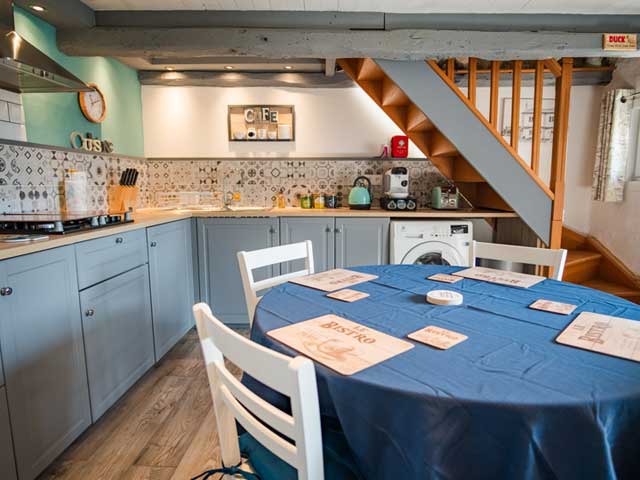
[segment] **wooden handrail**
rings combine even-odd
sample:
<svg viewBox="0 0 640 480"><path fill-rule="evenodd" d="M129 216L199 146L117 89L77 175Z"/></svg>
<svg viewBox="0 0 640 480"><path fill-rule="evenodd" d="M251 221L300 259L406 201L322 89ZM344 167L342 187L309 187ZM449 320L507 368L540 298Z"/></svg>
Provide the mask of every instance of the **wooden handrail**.
<svg viewBox="0 0 640 480"><path fill-rule="evenodd" d="M522 60L515 60L513 64L512 95L511 126L511 145L514 150L518 151L519 131L521 84L521 78Z"/></svg>
<svg viewBox="0 0 640 480"><path fill-rule="evenodd" d="M572 84L573 64L573 58L563 58L560 64L561 68L561 74L556 80L556 91L553 141L550 185L554 193L550 241L549 248L561 248L562 227L564 204L566 157L571 88Z"/></svg>
<svg viewBox="0 0 640 480"><path fill-rule="evenodd" d="M504 139L488 121L480 111L470 101L460 90L455 84L438 65L434 60L427 60L427 64L434 70L449 87L463 102L486 128L490 131L497 141L501 143L504 148L508 150L511 155L517 162L532 178L535 182L544 192L550 199L554 199L554 194L550 188L538 177L540 176L534 174L530 167L508 143Z"/></svg>
<svg viewBox="0 0 640 480"><path fill-rule="evenodd" d="M498 112L499 87L500 69L500 61L492 61L491 64L490 91L490 102L489 121L491 125L495 128L497 128Z"/></svg>
<svg viewBox="0 0 640 480"><path fill-rule="evenodd" d="M473 105L476 106L477 80L477 58L471 57L469 60L469 68L468 72L469 76L468 81L468 98Z"/></svg>
<svg viewBox="0 0 640 480"><path fill-rule="evenodd" d="M544 69L544 62L540 60L536 62L534 89L534 106L532 132L532 140L531 167L536 175L539 173L541 142L542 105L543 95Z"/></svg>

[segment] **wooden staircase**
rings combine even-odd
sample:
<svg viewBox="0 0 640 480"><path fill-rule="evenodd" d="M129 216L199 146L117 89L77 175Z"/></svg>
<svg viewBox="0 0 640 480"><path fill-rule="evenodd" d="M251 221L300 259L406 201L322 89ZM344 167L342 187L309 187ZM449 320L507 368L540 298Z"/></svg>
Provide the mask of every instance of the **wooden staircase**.
<svg viewBox="0 0 640 480"><path fill-rule="evenodd" d="M363 58L339 60L340 66L378 105L447 178L453 182L474 207L516 212L544 243L557 248L560 243L563 191L565 142L569 91L572 59L563 59L563 64L538 61L536 101L541 104L543 75L552 71L544 65L554 66L557 71L557 97L566 99L556 103L556 111L551 188L538 177L536 155L532 155L534 168L526 163L517 152L517 135L508 144L497 129L498 83L500 72L500 62L492 62L491 112L487 120L475 105L475 72L470 69L468 94L463 93L453 82L453 67L445 72L435 61L415 62L398 62ZM518 75L514 75L514 108L519 108L521 62L514 63ZM541 107L533 116L540 117ZM533 144L539 150L539 140ZM475 59L470 59L470 64L475 65ZM512 127L518 129L517 121ZM447 64L453 66L453 60Z"/></svg>
<svg viewBox="0 0 640 480"><path fill-rule="evenodd" d="M562 247L568 250L563 280L603 291L640 304L640 279L635 275L616 257L594 237L585 237L570 229L563 227Z"/></svg>

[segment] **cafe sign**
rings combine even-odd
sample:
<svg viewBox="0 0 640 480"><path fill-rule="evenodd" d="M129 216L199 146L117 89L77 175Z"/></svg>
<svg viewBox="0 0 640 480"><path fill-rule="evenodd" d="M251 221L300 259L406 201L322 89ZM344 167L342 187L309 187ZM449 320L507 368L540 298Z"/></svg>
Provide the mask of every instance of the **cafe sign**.
<svg viewBox="0 0 640 480"><path fill-rule="evenodd" d="M609 33L605 33L603 36L603 49L613 51L633 51L637 50L637 34Z"/></svg>
<svg viewBox="0 0 640 480"><path fill-rule="evenodd" d="M101 153L113 153L113 145L111 141L107 140L101 140L93 137L91 133L87 133L84 137L80 132L74 131L70 134L70 141L72 148L85 150L90 152Z"/></svg>

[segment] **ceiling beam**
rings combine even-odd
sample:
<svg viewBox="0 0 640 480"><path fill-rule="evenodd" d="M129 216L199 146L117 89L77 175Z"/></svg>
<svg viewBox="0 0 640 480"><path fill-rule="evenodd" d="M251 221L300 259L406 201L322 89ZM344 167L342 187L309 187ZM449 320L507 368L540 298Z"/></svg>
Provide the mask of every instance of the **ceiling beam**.
<svg viewBox="0 0 640 480"><path fill-rule="evenodd" d="M78 29L63 29L58 31L57 40L59 49L66 54L78 56L155 57L171 58L213 56L247 56L271 58L347 58L364 57L397 60L421 60L425 58L477 57L490 60L535 59L554 57L631 57L640 56L639 52L603 51L601 34L555 32L494 32L426 30L364 31L243 28L181 28L95 27Z"/></svg>
<svg viewBox="0 0 640 480"><path fill-rule="evenodd" d="M80 0L13 0L14 4L26 10L30 13L42 19L48 23L58 28L73 28L92 27L96 25L94 11ZM42 6L45 10L41 12L36 11L31 8L34 4Z"/></svg>
<svg viewBox="0 0 640 480"><path fill-rule="evenodd" d="M193 27L290 28L376 30L399 30L416 29L439 30L501 31L553 31L579 33L604 33L609 32L632 33L640 31L640 15L519 14L407 14L364 12L265 11L208 11L198 10L164 11L153 10L149 11L99 11L95 13L97 26L114 27L123 26L148 27Z"/></svg>
<svg viewBox="0 0 640 480"><path fill-rule="evenodd" d="M342 72L337 73L331 77L327 76L323 73L266 73L232 72L193 71L179 72L141 71L137 74L142 85L183 86L243 87L285 87L308 88L336 88L355 87L354 82Z"/></svg>
<svg viewBox="0 0 640 480"><path fill-rule="evenodd" d="M354 12L328 12L322 11L316 12L294 11L254 11L200 10L190 11L186 10L170 11L148 10L150 11L96 11L96 26L165 27L228 27L251 28L303 28L326 29L384 29L384 13Z"/></svg>

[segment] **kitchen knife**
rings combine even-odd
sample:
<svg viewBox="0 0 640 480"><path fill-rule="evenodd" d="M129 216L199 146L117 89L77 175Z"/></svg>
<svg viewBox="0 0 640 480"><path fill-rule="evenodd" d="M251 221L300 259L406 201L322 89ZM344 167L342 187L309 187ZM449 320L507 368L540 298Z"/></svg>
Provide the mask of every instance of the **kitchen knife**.
<svg viewBox="0 0 640 480"><path fill-rule="evenodd" d="M137 183L138 178L139 174L139 171L136 169L135 168L133 172L134 172L132 184L133 185L135 186Z"/></svg>
<svg viewBox="0 0 640 480"><path fill-rule="evenodd" d="M126 170L125 170L121 172L121 175L119 184L122 186L124 186L125 185L124 180L125 182L125 178Z"/></svg>
<svg viewBox="0 0 640 480"><path fill-rule="evenodd" d="M126 186L130 186L131 185L132 175L132 169L128 168L126 170L125 184Z"/></svg>

